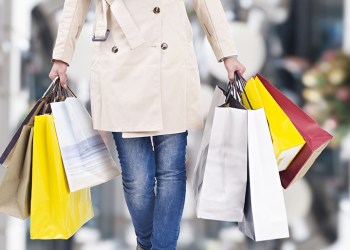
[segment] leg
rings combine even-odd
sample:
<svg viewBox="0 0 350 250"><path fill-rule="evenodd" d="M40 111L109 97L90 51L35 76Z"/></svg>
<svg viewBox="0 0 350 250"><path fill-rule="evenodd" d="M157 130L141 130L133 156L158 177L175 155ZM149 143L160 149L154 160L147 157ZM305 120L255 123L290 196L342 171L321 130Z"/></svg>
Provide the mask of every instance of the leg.
<svg viewBox="0 0 350 250"><path fill-rule="evenodd" d="M153 223L153 217L155 198L154 188L155 184L155 160L150 137L130 138L122 138L122 132L113 132L114 138L118 152L122 171L122 180L125 199L129 212L130 213L137 238L137 243L146 250L151 249L151 238Z"/></svg>
<svg viewBox="0 0 350 250"><path fill-rule="evenodd" d="M156 165L156 180L157 185L155 207L153 219L152 250L175 250L180 230L180 223L182 216L185 199L186 189L186 170L185 159L188 131L179 133L166 135L161 135L153 137Z"/></svg>

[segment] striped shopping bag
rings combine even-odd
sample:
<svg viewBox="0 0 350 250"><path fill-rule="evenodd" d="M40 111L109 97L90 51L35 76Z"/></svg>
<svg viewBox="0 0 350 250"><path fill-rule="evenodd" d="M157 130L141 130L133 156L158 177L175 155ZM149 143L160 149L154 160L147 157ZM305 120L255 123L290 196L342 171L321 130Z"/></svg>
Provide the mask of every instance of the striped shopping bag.
<svg viewBox="0 0 350 250"><path fill-rule="evenodd" d="M108 181L119 175L121 171L116 163L98 131L93 129L91 116L79 100L75 97L68 96L64 101L51 103L52 112L54 119L58 139L70 192L76 191L84 188L98 185Z"/></svg>

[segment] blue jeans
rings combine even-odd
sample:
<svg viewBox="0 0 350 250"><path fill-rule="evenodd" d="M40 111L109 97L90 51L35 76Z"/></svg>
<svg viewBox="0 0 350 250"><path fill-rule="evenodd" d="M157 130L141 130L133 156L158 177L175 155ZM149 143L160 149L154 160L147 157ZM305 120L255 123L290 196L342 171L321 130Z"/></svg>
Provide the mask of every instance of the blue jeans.
<svg viewBox="0 0 350 250"><path fill-rule="evenodd" d="M145 250L175 250L180 230L180 223L182 216L186 192L186 167L185 162L188 130L184 132L148 137L126 138L122 138L122 132L113 132L113 136L116 144L122 171L122 180L125 199L132 221L135 231L137 243Z"/></svg>

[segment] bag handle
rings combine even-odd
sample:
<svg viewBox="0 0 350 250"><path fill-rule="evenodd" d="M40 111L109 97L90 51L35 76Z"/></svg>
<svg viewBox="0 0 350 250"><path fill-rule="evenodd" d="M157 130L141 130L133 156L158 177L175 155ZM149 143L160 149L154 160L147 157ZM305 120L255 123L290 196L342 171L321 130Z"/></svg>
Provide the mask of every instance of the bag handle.
<svg viewBox="0 0 350 250"><path fill-rule="evenodd" d="M61 86L59 77L56 77L45 92L42 98L43 99L45 103L38 114L42 115L46 113L51 113L51 108L50 103L63 101L68 97L72 97L70 96L77 98L76 96L71 89L67 86L68 88L66 89Z"/></svg>
<svg viewBox="0 0 350 250"><path fill-rule="evenodd" d="M245 90L245 87L247 82L241 74L237 71L234 72L235 76L235 82L236 82L235 86L236 90L238 93L240 97L240 102L242 99L242 95L243 93L247 101L250 108L250 109L254 109L253 108L247 94Z"/></svg>
<svg viewBox="0 0 350 250"><path fill-rule="evenodd" d="M49 92L51 92L57 82L58 80L59 82L59 76L57 76L50 84L46 91L44 93L42 97L40 98L42 99L46 96L47 96Z"/></svg>
<svg viewBox="0 0 350 250"><path fill-rule="evenodd" d="M66 94L67 97L72 96L73 98L73 95L76 99L77 97L74 93L69 87L67 84L67 89L65 89L63 90L67 93Z"/></svg>
<svg viewBox="0 0 350 250"><path fill-rule="evenodd" d="M225 104L219 106L222 107L228 107L242 109L246 109L242 104L242 91L244 88L242 85L246 82L242 76L236 71L234 72L235 76L233 81L229 80L227 84L227 88L225 89L218 85L218 86L223 92L226 97L225 100Z"/></svg>
<svg viewBox="0 0 350 250"><path fill-rule="evenodd" d="M60 79L58 75L50 84L46 91L44 93L42 97L40 98L42 99L47 96L51 93L52 93L55 88L56 88L58 84L60 88L60 95L63 91L63 94L61 95L67 96L65 97L72 96L76 97L76 96L71 89L67 85L67 89L63 88L60 84L59 85Z"/></svg>
<svg viewBox="0 0 350 250"><path fill-rule="evenodd" d="M77 98L77 97L71 89L67 85L67 89L62 87L60 83L59 85L59 77L58 80L54 86L53 87L51 92L54 94L54 98L52 102L60 101L64 101L67 97L73 97Z"/></svg>

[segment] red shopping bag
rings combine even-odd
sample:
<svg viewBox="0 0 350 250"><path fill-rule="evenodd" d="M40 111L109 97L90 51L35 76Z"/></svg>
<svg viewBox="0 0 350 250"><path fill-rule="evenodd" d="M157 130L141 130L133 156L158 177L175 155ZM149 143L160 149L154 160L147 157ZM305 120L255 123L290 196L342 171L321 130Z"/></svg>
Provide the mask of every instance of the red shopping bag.
<svg viewBox="0 0 350 250"><path fill-rule="evenodd" d="M293 160L286 170L279 172L282 185L285 189L293 183L304 176L305 174L310 168L316 159L321 153L333 137L333 136L324 130L309 116L301 109L283 94L267 80L257 73L257 76L271 95L287 115L300 133L306 142L306 143L298 154Z"/></svg>

